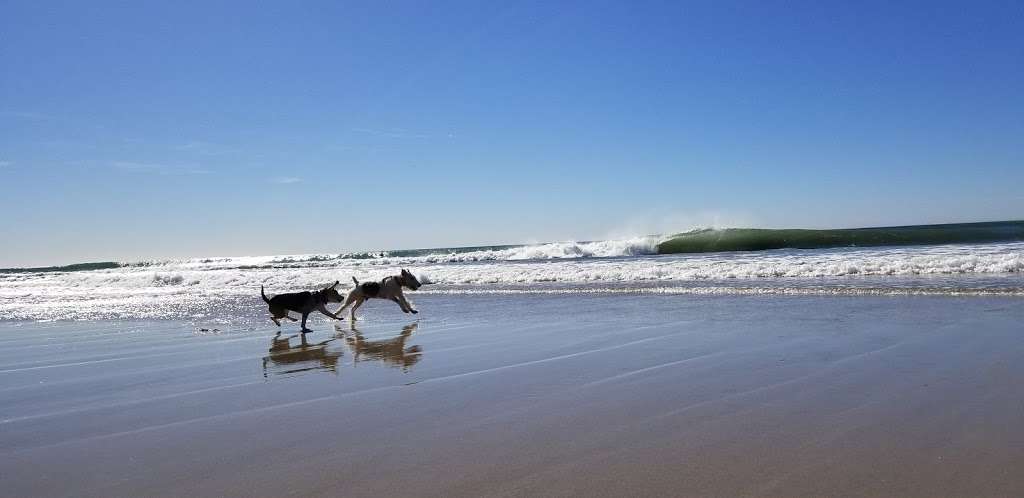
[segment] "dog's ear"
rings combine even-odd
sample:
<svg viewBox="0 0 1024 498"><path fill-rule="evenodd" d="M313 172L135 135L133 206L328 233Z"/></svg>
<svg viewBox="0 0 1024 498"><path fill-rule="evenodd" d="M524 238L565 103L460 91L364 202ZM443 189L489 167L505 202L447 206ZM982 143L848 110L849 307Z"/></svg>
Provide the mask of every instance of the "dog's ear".
<svg viewBox="0 0 1024 498"><path fill-rule="evenodd" d="M340 281L339 280L335 280L337 281L329 288L335 288L339 285Z"/></svg>

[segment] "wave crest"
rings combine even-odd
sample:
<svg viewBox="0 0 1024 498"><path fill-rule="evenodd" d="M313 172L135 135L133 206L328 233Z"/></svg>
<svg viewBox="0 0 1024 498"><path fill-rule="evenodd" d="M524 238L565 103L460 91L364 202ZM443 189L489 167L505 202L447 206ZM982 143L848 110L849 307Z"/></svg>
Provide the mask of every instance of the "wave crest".
<svg viewBox="0 0 1024 498"><path fill-rule="evenodd" d="M995 222L869 228L816 230L802 229L754 229L748 228L700 229L674 235L657 245L658 254L669 254L713 252L756 251L776 249L818 249L840 247L865 247L927 245L1024 241L1024 221L1003 221Z"/></svg>
<svg viewBox="0 0 1024 498"><path fill-rule="evenodd" d="M652 236L620 240L585 242L560 242L467 252L429 255L422 259L426 262L436 263L447 262L490 261L516 261L537 260L622 257L627 256L652 255L657 253L657 245L661 238Z"/></svg>

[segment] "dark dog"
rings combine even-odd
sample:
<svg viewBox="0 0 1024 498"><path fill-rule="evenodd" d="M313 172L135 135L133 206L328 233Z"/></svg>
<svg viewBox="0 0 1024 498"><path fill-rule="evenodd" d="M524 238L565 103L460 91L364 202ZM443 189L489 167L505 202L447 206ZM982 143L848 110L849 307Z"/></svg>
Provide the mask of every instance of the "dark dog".
<svg viewBox="0 0 1024 498"><path fill-rule="evenodd" d="M334 313L338 316L348 306L353 305L350 314L352 320L356 320L355 312L363 303L366 299L374 298L391 300L399 305L404 313L418 313L407 300L402 291L403 286L412 290L417 290L421 285L413 274L403 269L399 275L385 277L380 283L373 282L361 283L353 277L356 287L349 292L345 300L345 304Z"/></svg>
<svg viewBox="0 0 1024 498"><path fill-rule="evenodd" d="M293 345L289 341L300 334L296 334L282 338L279 333L272 340L269 355L263 358L263 369L264 377L268 379L268 373L272 372L281 375L289 375L308 371L323 370L338 373L338 364L342 354L341 350L328 350L330 343L339 338L333 338L314 344L307 343L305 334L301 335L299 344Z"/></svg>
<svg viewBox="0 0 1024 498"><path fill-rule="evenodd" d="M261 296L268 305L272 320L280 327L280 318L286 318L292 321L297 320L287 315L290 310L302 314L301 328L303 333L312 331L306 328L307 316L314 311L318 311L334 319L341 319L326 309L326 303L341 302L342 298L335 288L340 284L337 280L333 285L317 291L280 294L268 299L261 285Z"/></svg>

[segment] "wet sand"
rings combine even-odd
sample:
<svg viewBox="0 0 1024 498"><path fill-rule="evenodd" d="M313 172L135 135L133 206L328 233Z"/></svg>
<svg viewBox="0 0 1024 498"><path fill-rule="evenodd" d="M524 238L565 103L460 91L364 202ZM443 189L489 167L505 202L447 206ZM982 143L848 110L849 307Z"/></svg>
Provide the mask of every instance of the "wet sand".
<svg viewBox="0 0 1024 498"><path fill-rule="evenodd" d="M0 472L5 496L513 496L546 495L805 496L1024 496L1024 299L972 297L520 296L420 296L417 322L384 303L366 306L362 323L315 323L305 342L287 333L275 338L271 322L254 326L197 324L177 321L117 322L0 322Z"/></svg>

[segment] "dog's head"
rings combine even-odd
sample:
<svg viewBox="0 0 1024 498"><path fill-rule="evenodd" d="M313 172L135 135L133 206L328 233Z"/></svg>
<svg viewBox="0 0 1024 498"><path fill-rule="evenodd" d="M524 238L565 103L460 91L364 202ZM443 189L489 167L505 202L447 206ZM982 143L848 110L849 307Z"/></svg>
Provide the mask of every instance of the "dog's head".
<svg viewBox="0 0 1024 498"><path fill-rule="evenodd" d="M336 281L333 285L327 287L321 290L321 294L325 302L331 303L335 303L342 302L343 298L340 294L336 289L340 282Z"/></svg>
<svg viewBox="0 0 1024 498"><path fill-rule="evenodd" d="M402 284L412 290L417 290L421 285L417 278L410 272L402 268L401 273L401 280Z"/></svg>

